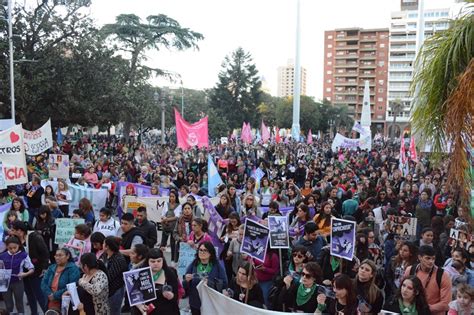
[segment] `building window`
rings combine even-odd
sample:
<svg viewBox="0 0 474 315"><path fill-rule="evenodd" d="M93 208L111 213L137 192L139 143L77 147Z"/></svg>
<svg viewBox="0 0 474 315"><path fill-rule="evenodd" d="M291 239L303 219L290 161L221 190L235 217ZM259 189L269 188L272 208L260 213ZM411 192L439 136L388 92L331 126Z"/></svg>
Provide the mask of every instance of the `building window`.
<svg viewBox="0 0 474 315"><path fill-rule="evenodd" d="M331 88L326 88L326 92L331 92Z"/></svg>
<svg viewBox="0 0 474 315"><path fill-rule="evenodd" d="M379 88L378 91L379 93L383 93L384 89L383 88Z"/></svg>
<svg viewBox="0 0 474 315"><path fill-rule="evenodd" d="M331 101L331 97L327 97L327 100L330 101Z"/></svg>
<svg viewBox="0 0 474 315"><path fill-rule="evenodd" d="M385 46L385 44L383 43L379 45L380 48L384 48Z"/></svg>
<svg viewBox="0 0 474 315"><path fill-rule="evenodd" d="M329 74L332 74L332 71L329 70L325 73Z"/></svg>
<svg viewBox="0 0 474 315"><path fill-rule="evenodd" d="M379 67L383 67L385 63L384 61L379 61L378 64Z"/></svg>
<svg viewBox="0 0 474 315"><path fill-rule="evenodd" d="M333 35L328 35L327 39L333 39Z"/></svg>
<svg viewBox="0 0 474 315"><path fill-rule="evenodd" d="M327 57L332 57L332 53L327 53Z"/></svg>
<svg viewBox="0 0 474 315"><path fill-rule="evenodd" d="M379 80L378 83L379 85L383 85L384 84L384 80Z"/></svg>
<svg viewBox="0 0 474 315"><path fill-rule="evenodd" d="M328 44L327 47L328 48L332 48L334 46L332 44Z"/></svg>
<svg viewBox="0 0 474 315"><path fill-rule="evenodd" d="M383 98L379 97L378 100L378 102L383 102Z"/></svg>
<svg viewBox="0 0 474 315"><path fill-rule="evenodd" d="M333 80L329 79L325 81L328 83L332 83L332 81Z"/></svg>
<svg viewBox="0 0 474 315"><path fill-rule="evenodd" d="M378 110L383 110L383 107L382 106L378 106Z"/></svg>
<svg viewBox="0 0 474 315"><path fill-rule="evenodd" d="M328 61L327 64L328 65L332 65L332 61Z"/></svg>

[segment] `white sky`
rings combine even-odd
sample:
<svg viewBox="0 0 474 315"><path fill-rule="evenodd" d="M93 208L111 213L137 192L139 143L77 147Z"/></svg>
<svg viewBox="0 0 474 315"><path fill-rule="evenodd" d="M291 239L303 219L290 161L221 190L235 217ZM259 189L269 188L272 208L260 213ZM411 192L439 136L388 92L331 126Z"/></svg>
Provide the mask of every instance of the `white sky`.
<svg viewBox="0 0 474 315"><path fill-rule="evenodd" d="M287 64L288 59L295 59L296 0L291 0L93 0L90 12L98 25L113 23L117 14L132 13L144 18L149 15L165 14L179 22L183 26L203 34L205 38L199 44L200 50L148 52L148 65L176 72L182 75L184 87L196 89L210 88L215 86L224 57L240 46L251 53L260 75L265 77L272 94L276 96L277 82L277 67ZM324 39L324 31L339 28L351 27L374 28L388 28L390 24L390 12L399 10L400 0L301 0L301 63L307 70L307 94L320 99L322 94ZM425 0L425 9L436 8L447 8L453 5L454 0ZM162 85L171 85L168 81L154 79L153 84Z"/></svg>

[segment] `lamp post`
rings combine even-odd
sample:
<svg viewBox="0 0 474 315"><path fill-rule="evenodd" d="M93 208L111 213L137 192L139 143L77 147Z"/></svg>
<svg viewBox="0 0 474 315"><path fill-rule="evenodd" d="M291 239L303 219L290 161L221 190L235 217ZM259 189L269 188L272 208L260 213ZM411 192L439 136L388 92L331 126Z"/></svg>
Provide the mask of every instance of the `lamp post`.
<svg viewBox="0 0 474 315"><path fill-rule="evenodd" d="M9 55L10 77L10 88L11 108L11 112L13 123L15 124L15 105L14 82L14 68L13 49L13 45L12 22L12 12L13 0L8 0L8 10L7 14L8 24L8 29L9 51Z"/></svg>

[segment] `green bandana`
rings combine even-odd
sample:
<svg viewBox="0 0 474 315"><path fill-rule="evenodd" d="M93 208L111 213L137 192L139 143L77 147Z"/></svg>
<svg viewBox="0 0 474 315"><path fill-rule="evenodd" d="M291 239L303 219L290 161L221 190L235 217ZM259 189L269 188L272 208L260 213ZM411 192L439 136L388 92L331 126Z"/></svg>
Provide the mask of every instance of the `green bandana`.
<svg viewBox="0 0 474 315"><path fill-rule="evenodd" d="M332 269L333 272L337 270L340 264L340 261L331 256L331 260L330 261Z"/></svg>
<svg viewBox="0 0 474 315"><path fill-rule="evenodd" d="M416 309L416 304L413 304L409 306L405 306L403 303L402 299L399 299L399 309L400 307L401 314L412 315L418 315L418 313Z"/></svg>
<svg viewBox="0 0 474 315"><path fill-rule="evenodd" d="M161 270L155 274L153 276L153 281L156 282L159 278L161 275L163 271L163 269Z"/></svg>
<svg viewBox="0 0 474 315"><path fill-rule="evenodd" d="M305 288L303 284L301 283L298 288L297 293L296 302L298 306L300 306L308 302L311 297L313 294L317 286L316 284L312 284L314 285L310 288Z"/></svg>
<svg viewBox="0 0 474 315"><path fill-rule="evenodd" d="M197 270L199 274L203 274L204 273L209 274L212 268L212 264L203 265L203 264L199 262L197 268Z"/></svg>

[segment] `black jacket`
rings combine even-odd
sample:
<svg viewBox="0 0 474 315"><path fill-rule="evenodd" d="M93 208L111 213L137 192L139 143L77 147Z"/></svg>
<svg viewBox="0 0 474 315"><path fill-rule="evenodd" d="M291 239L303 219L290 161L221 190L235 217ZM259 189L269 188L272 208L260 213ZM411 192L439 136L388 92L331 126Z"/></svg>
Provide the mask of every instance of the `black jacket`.
<svg viewBox="0 0 474 315"><path fill-rule="evenodd" d="M125 249L126 250L131 249L131 245L134 237L138 236L143 239L143 244L147 244L146 242L146 238L142 232L138 227L133 227L132 229L127 232L122 234L121 247L121 249Z"/></svg>
<svg viewBox="0 0 474 315"><path fill-rule="evenodd" d="M401 309L400 311L399 303L398 299L392 299L391 303L385 305L384 310L400 314L402 314ZM419 311L418 310L418 315L430 315L431 313L428 305L423 305L421 312Z"/></svg>
<svg viewBox="0 0 474 315"><path fill-rule="evenodd" d="M144 219L140 225L138 221L134 222L136 226L141 232L145 238L145 243L149 248L153 248L154 246L157 242L157 230L156 225L152 222L145 219L145 221Z"/></svg>
<svg viewBox="0 0 474 315"><path fill-rule="evenodd" d="M29 256L32 262L35 267L34 271L34 275L38 276L42 275L40 274L49 267L49 251L47 246L43 238L39 232L32 232L28 237L28 247L26 247L26 243L22 245L27 249L27 251Z"/></svg>

